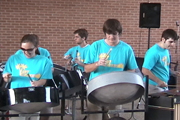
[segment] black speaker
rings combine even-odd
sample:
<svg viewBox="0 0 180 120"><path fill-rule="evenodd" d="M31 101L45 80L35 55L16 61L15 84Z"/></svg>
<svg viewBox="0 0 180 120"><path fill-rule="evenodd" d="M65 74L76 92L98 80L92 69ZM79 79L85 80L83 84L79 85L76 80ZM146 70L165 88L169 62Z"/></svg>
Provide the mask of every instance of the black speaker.
<svg viewBox="0 0 180 120"><path fill-rule="evenodd" d="M140 10L139 23L139 27L142 28L159 28L160 26L160 22L161 8L161 4L159 3L140 3Z"/></svg>

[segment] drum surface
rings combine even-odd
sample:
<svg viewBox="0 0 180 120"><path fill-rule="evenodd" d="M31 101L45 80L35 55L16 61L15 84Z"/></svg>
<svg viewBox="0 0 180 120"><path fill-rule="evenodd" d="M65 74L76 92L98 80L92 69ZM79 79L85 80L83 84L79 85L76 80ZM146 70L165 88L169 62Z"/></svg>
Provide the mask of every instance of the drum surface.
<svg viewBox="0 0 180 120"><path fill-rule="evenodd" d="M58 89L51 87L27 87L29 88L24 88L8 89L4 91L4 95L6 99L5 99L4 103L5 105L0 109L5 110L13 110L17 111L21 113L34 113L49 107L53 107L59 105L59 96Z"/></svg>
<svg viewBox="0 0 180 120"><path fill-rule="evenodd" d="M104 74L97 77L88 82L88 88L87 92L88 98L88 99L91 103L101 106L103 106L118 105L128 103L133 101L142 96L144 92L144 86L142 78L140 76L133 72L126 72L122 71L124 72L113 72Z"/></svg>
<svg viewBox="0 0 180 120"><path fill-rule="evenodd" d="M2 107L3 108L5 104L5 102L4 89L2 88L0 88L0 111L3 111Z"/></svg>

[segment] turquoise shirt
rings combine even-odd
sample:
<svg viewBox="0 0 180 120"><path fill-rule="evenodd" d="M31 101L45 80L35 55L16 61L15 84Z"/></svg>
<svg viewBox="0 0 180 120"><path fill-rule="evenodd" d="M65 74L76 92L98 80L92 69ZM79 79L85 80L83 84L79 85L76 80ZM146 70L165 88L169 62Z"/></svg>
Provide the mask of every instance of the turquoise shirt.
<svg viewBox="0 0 180 120"><path fill-rule="evenodd" d="M72 61L74 62L76 58L83 63L84 63L86 56L89 50L90 46L88 43L85 47L78 46L80 45L71 48L64 54L64 58L65 57L69 55L72 57ZM84 67L77 64L74 65L78 67L78 69L80 69L83 73L84 71Z"/></svg>
<svg viewBox="0 0 180 120"><path fill-rule="evenodd" d="M169 78L169 66L170 62L169 51L168 49L164 49L162 48L157 44L156 44L152 46L146 53L144 57L143 69L144 68L145 68L149 70L157 77L161 80L165 82L166 83L168 82ZM157 83L150 79L149 80L149 84L154 85L158 85ZM145 82L145 78L144 76L144 80Z"/></svg>
<svg viewBox="0 0 180 120"><path fill-rule="evenodd" d="M38 47L38 49L40 53L40 55L44 56L48 58L53 68L53 62L51 56L51 55L47 49L40 47ZM14 54L22 54L23 52L21 49L15 52L17 53Z"/></svg>
<svg viewBox="0 0 180 120"><path fill-rule="evenodd" d="M29 87L31 86L30 79L27 74L29 74L31 76L32 80L36 81L40 79L52 79L52 72L51 65L48 59L48 58L45 57L40 55L36 55L36 56L32 58L28 58L23 54L15 54L11 56L10 56L7 62L6 63L3 73L3 74L8 73L10 73L12 76L11 84L10 88L14 88Z"/></svg>
<svg viewBox="0 0 180 120"><path fill-rule="evenodd" d="M85 61L86 64L91 64L96 62L100 60L99 59L107 56L107 65L105 66L99 66L95 71L91 72L89 80L90 80L96 77L105 73L107 73L115 71L123 71L127 70L134 69L138 68L135 57L134 53L131 47L131 46L126 43L122 41L121 41L115 46L110 46L106 43L104 39L102 39L95 42L91 45L90 49L86 58ZM108 56L107 54L111 48L112 49Z"/></svg>

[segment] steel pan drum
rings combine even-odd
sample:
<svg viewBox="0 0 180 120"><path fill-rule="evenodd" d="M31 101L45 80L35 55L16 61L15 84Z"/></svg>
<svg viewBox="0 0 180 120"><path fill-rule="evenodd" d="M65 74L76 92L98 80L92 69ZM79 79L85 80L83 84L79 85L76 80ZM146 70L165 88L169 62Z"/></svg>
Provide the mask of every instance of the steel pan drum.
<svg viewBox="0 0 180 120"><path fill-rule="evenodd" d="M5 98L4 93L4 89L0 88L0 111L3 111L2 107L5 105Z"/></svg>
<svg viewBox="0 0 180 120"><path fill-rule="evenodd" d="M59 100L58 89L51 87L26 87L28 88L23 88L9 89L5 90L4 93L5 98L6 98L4 102L5 106L4 106L0 109L7 110L14 110L23 113L34 113L49 107L53 107L59 105Z"/></svg>
<svg viewBox="0 0 180 120"><path fill-rule="evenodd" d="M91 103L101 106L103 106L118 105L127 103L135 100L141 96L143 95L145 89L142 78L137 74L133 72L128 72L122 71L124 72L113 72L104 74L97 77L88 82L88 88L87 93L88 99Z"/></svg>

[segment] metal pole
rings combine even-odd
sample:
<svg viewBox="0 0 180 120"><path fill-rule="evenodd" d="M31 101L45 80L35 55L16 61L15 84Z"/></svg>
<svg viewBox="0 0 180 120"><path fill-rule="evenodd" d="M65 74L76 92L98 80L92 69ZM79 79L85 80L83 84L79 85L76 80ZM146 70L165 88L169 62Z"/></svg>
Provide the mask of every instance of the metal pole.
<svg viewBox="0 0 180 120"><path fill-rule="evenodd" d="M178 53L179 49L179 39L178 37L176 48L175 51L175 53L177 57L176 56L177 61L176 59L176 65L175 70L178 71L178 67L179 59L179 53L178 55L179 51ZM179 24L178 21L176 21L176 25L178 30L177 29L177 34L179 38ZM178 85L177 84L178 84L180 83L177 83L178 78L178 76L176 76L176 84L176 88Z"/></svg>
<svg viewBox="0 0 180 120"><path fill-rule="evenodd" d="M148 50L150 47L150 28L148 28Z"/></svg>

